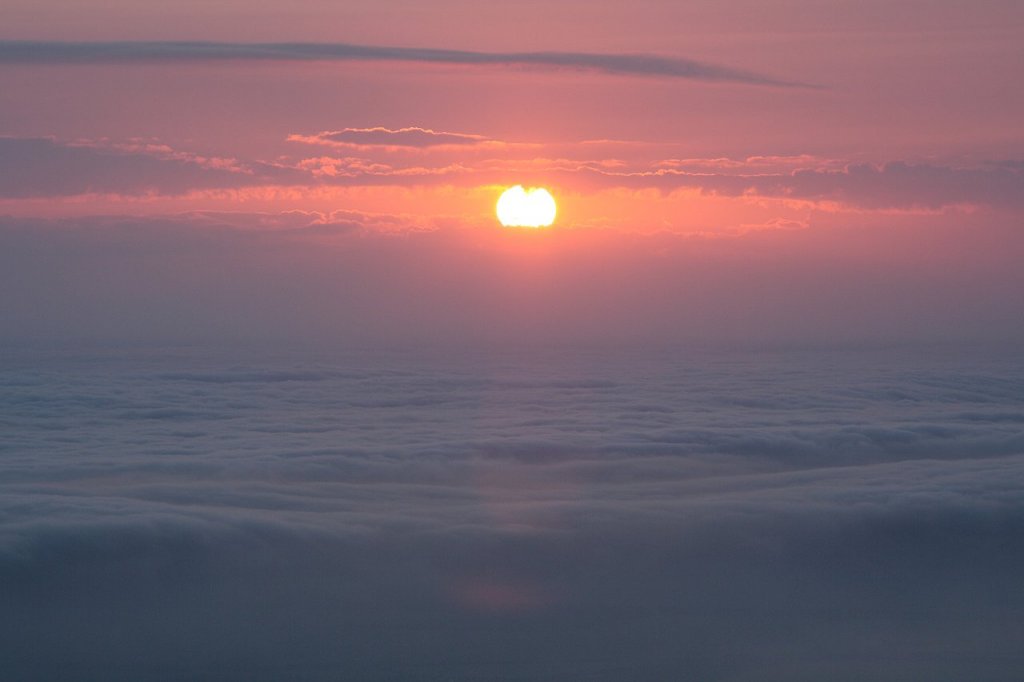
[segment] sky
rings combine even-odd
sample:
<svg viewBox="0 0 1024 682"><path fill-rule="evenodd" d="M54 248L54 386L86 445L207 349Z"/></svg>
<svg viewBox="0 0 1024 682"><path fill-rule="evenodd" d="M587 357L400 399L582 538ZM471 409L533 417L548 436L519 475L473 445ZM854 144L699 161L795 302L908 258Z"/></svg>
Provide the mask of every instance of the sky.
<svg viewBox="0 0 1024 682"><path fill-rule="evenodd" d="M1019 87L1024 10L1013 1L761 2L526 2L512 8L477 2L72 2L6 2L0 47L0 256L4 260L1 337L14 342L87 338L162 340L254 339L363 344L513 338L520 341L648 340L786 344L1013 343L1024 333L1018 262L1024 253L1019 227L1024 203L1024 92ZM493 216L498 195L514 184L548 187L559 202L558 220L546 230L503 230Z"/></svg>
<svg viewBox="0 0 1024 682"><path fill-rule="evenodd" d="M1024 363L1024 3L1014 0L536 0L2 0L0 37L0 671L12 680L239 680L708 682L1018 682L1024 618ZM549 228L503 227L495 215L499 195L516 185L549 189L558 211Z"/></svg>

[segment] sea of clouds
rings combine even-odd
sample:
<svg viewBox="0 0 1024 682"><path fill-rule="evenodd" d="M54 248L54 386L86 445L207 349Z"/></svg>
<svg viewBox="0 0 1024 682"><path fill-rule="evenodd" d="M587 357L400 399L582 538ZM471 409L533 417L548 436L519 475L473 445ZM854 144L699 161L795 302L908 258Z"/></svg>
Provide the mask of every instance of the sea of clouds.
<svg viewBox="0 0 1024 682"><path fill-rule="evenodd" d="M196 680L1015 680L1024 662L1019 644L1024 633L1024 368L1014 358L891 352L749 352L478 349L457 354L355 351L332 354L212 352L189 348L5 350L0 364L0 666L8 679Z"/></svg>

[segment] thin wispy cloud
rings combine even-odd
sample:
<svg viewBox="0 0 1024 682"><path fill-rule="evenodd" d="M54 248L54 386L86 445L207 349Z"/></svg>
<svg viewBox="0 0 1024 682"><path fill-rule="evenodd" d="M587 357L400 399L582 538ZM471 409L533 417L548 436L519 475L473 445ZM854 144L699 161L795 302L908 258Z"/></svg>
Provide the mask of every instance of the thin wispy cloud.
<svg viewBox="0 0 1024 682"><path fill-rule="evenodd" d="M387 61L503 67L526 67L547 70L579 70L626 76L639 76L780 87L813 88L817 86L758 73L689 59L648 54L630 54L544 51L538 52L496 52L362 45L343 43L250 43L175 41L62 42L50 41L0 41L0 64L85 64L108 63L236 61Z"/></svg>
<svg viewBox="0 0 1024 682"><path fill-rule="evenodd" d="M938 164L891 161L880 165L866 164L849 164L841 168L799 168L786 172L764 173L754 164L745 163L747 173L719 173L659 167L655 170L623 171L586 168L580 171L591 175L600 184L641 188L655 187L669 191L680 188L695 188L707 193L728 196L755 195L819 201L835 201L844 205L870 209L907 208L937 209L957 205L971 205L1018 209L1024 194L1024 174L1007 164L996 165L990 164L960 167Z"/></svg>
<svg viewBox="0 0 1024 682"><path fill-rule="evenodd" d="M444 146L470 146L489 141L486 137L479 135L439 131L417 127L408 127L397 129L391 129L383 127L371 128L346 128L339 130L321 132L314 135L290 135L287 140L301 143L360 148L382 148L417 149Z"/></svg>

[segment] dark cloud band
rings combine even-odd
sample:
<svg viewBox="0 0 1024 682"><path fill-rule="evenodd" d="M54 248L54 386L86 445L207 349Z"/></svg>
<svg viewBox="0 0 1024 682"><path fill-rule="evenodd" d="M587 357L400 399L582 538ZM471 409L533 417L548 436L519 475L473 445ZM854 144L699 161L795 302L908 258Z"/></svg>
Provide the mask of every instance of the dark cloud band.
<svg viewBox="0 0 1024 682"><path fill-rule="evenodd" d="M692 60L643 54L610 54L567 52L514 52L496 53L456 50L357 45L341 43L233 43L211 42L80 42L0 41L0 64L70 64L252 60L282 61L392 61L490 66L512 66L545 69L574 69L629 76L642 76L781 87L817 87L752 72L714 65Z"/></svg>

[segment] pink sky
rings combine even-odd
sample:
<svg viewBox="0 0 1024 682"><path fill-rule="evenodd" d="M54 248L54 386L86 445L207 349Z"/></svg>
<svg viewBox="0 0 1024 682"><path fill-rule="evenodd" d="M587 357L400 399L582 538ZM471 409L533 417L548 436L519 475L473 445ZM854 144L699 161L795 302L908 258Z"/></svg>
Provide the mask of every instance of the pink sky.
<svg viewBox="0 0 1024 682"><path fill-rule="evenodd" d="M524 246L554 271L547 293L519 291L518 310L571 309L600 287L625 293L648 273L664 271L632 314L607 302L592 321L564 322L566 336L590 334L602 325L632 324L652 334L692 332L668 295L686 283L687 300L711 336L745 336L745 323L780 333L793 325L807 337L844 338L859 328L865 338L962 335L1004 340L1023 331L1017 262L1023 254L1024 176L1024 6L1017 2L915 1L575 2L480 3L468 2L166 2L13 0L6 5L0 45L0 213L8 225L44 242L72 228L100 233L67 252L66 263L90 263L101 243L105 250L126 219L157 226L185 244L202 230L273 231L275 240L295 238L287 263L276 245L256 258L279 278L317 270L327 248L341 264L358 250L364 282L392 281L391 301L413 291L396 266L404 258L391 236L416 233L431 264L425 279L449 273L461 282L479 275L467 254L482 249L510 269L502 275L515 283ZM569 67L447 64L436 60L344 60L144 58L151 41L210 41L218 51L227 43L292 42L498 53L569 52ZM547 233L528 237L499 228L492 209L502 188L515 184L548 186L559 201L559 220ZM696 77L611 73L577 67L623 53L695 61ZM139 41L120 62L59 55L66 43ZM707 311L741 309L766 289L781 300L747 319ZM428 286L430 308L454 305L457 290ZM37 333L61 334L60 310L51 321L19 320ZM190 267L215 272L231 250L200 256ZM732 272L726 288L714 263L746 263L752 275ZM347 321L375 303L368 294L336 315ZM40 41L45 63L25 59L23 42ZM787 303L806 287L823 289L815 302ZM341 286L334 276L303 283L306 288ZM482 327L476 312L467 312L456 328ZM37 287L6 308L32 307ZM832 322L817 327L806 318L826 309ZM320 316L326 303L313 301L308 317ZM602 271L611 281L585 286ZM870 275L883 291L862 283Z"/></svg>

